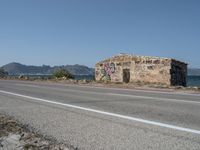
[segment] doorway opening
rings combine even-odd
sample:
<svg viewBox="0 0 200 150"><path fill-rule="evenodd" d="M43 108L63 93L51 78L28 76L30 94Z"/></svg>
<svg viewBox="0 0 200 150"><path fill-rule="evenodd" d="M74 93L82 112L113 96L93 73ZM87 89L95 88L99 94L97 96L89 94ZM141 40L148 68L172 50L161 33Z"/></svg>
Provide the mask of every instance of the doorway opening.
<svg viewBox="0 0 200 150"><path fill-rule="evenodd" d="M123 82L128 83L130 82L130 69L123 69Z"/></svg>

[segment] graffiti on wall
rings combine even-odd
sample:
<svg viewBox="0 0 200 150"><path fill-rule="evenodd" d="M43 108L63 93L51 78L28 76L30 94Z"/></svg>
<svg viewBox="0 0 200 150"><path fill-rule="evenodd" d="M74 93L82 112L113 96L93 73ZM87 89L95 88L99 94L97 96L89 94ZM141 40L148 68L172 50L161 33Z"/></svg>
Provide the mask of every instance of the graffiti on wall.
<svg viewBox="0 0 200 150"><path fill-rule="evenodd" d="M110 81L112 76L114 75L115 71L115 64L113 63L106 63L103 65L103 69L101 71L102 76L102 80L109 81Z"/></svg>

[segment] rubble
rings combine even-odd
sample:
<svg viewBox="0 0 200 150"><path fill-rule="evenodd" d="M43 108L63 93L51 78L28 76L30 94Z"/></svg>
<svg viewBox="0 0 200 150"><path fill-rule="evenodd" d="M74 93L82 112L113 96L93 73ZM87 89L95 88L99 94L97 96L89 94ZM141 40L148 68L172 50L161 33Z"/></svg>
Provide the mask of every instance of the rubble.
<svg viewBox="0 0 200 150"><path fill-rule="evenodd" d="M0 114L0 150L72 150L76 149L72 147L62 143L58 143L57 141L53 140L47 139L40 135L29 131L26 127L20 124L13 118L6 115L4 115Z"/></svg>

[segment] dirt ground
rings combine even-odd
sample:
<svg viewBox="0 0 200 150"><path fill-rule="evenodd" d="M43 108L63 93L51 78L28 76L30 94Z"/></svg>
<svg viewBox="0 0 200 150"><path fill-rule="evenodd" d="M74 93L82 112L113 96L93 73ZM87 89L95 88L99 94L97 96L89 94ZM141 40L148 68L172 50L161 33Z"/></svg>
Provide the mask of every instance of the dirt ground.
<svg viewBox="0 0 200 150"><path fill-rule="evenodd" d="M42 136L36 133L32 132L25 126L21 124L15 119L12 117L2 114L0 114L0 150L74 150L76 149L72 147L62 143L58 143L57 141L50 139L44 138L44 136Z"/></svg>

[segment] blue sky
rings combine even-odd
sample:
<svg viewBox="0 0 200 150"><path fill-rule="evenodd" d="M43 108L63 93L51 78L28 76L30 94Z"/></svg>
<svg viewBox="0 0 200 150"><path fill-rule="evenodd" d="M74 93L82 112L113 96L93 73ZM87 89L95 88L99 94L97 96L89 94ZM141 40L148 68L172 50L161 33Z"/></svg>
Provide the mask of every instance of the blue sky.
<svg viewBox="0 0 200 150"><path fill-rule="evenodd" d="M121 52L131 54L170 57L182 60L188 62L191 67L200 67L200 0L107 0L0 0L0 66L10 62L18 62L29 65L40 65L44 64L51 65L81 64L93 67L95 63L105 58L112 56Z"/></svg>

